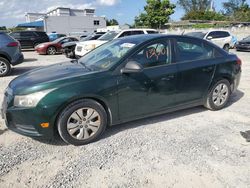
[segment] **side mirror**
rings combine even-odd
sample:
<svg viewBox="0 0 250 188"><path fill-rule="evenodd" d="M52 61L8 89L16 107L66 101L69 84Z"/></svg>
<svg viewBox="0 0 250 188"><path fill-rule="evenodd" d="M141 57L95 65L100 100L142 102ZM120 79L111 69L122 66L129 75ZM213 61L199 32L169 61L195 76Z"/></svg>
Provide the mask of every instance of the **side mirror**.
<svg viewBox="0 0 250 188"><path fill-rule="evenodd" d="M210 40L214 38L212 36L208 36L207 39Z"/></svg>
<svg viewBox="0 0 250 188"><path fill-rule="evenodd" d="M138 62L134 61L129 61L125 66L125 67L121 69L121 73L125 74L130 73L135 73L142 72L143 70L143 68Z"/></svg>

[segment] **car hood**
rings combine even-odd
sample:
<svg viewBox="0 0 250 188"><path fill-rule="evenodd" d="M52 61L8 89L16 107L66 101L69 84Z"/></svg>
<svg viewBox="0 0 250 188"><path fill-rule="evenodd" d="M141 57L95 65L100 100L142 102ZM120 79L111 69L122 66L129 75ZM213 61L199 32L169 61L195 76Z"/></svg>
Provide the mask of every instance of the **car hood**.
<svg viewBox="0 0 250 188"><path fill-rule="evenodd" d="M250 44L250 41L248 40L243 40L239 41L239 44Z"/></svg>
<svg viewBox="0 0 250 188"><path fill-rule="evenodd" d="M93 73L93 72L88 69L84 68L84 66L78 63L64 62L65 63L56 64L54 65L36 69L32 71L30 71L18 77L11 82L9 86L13 91L15 93L26 92L23 90L29 90L29 88L33 88L38 91L41 86L42 88L47 85L51 85L51 83L60 82L60 81L66 84L65 80L68 79Z"/></svg>
<svg viewBox="0 0 250 188"><path fill-rule="evenodd" d="M109 41L97 40L90 40L88 41L79 42L77 45L83 46L92 45L99 46Z"/></svg>
<svg viewBox="0 0 250 188"><path fill-rule="evenodd" d="M48 46L55 43L51 42L44 42L46 43L42 43L36 46L39 47L43 45Z"/></svg>

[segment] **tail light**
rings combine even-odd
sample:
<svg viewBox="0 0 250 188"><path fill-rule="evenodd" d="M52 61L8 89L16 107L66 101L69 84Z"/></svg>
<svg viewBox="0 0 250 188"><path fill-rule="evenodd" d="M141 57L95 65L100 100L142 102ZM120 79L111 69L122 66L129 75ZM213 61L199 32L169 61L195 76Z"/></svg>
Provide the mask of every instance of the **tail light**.
<svg viewBox="0 0 250 188"><path fill-rule="evenodd" d="M240 58L237 58L237 60L236 64L240 66L242 65L242 62Z"/></svg>
<svg viewBox="0 0 250 188"><path fill-rule="evenodd" d="M19 45L19 43L17 42L11 42L6 46L11 47L18 47Z"/></svg>

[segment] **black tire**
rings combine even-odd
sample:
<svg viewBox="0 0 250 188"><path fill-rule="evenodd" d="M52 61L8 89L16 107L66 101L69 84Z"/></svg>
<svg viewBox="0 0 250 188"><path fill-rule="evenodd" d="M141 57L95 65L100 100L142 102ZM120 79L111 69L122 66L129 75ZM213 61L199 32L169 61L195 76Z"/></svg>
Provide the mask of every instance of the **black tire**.
<svg viewBox="0 0 250 188"><path fill-rule="evenodd" d="M105 130L107 125L107 114L105 110L102 105L97 102L93 100L87 99L83 99L72 103L67 107L63 110L58 119L57 123L57 127L60 137L67 143L78 146L79 145L84 145L94 141L98 139L102 134ZM68 125L69 118L78 110L84 108L89 108L93 109L99 114L100 120L100 125L96 132L93 135L86 139L81 140L73 137L69 132L67 127ZM80 127L79 130L80 132Z"/></svg>
<svg viewBox="0 0 250 188"><path fill-rule="evenodd" d="M207 96L206 102L204 106L209 109L214 111L219 110L225 107L226 103L227 104L231 94L231 89L229 81L225 79L221 79L223 80L218 81L211 89L208 95ZM213 99L213 93L214 93L218 85L222 85L226 87L227 87L228 93L224 100L225 100L222 104L218 105L216 105L214 100Z"/></svg>
<svg viewBox="0 0 250 188"><path fill-rule="evenodd" d="M11 71L11 67L10 63L7 59L0 57L0 77L3 77L9 75Z"/></svg>
<svg viewBox="0 0 250 188"><path fill-rule="evenodd" d="M53 46L49 46L47 49L47 55L55 55L57 51L55 47Z"/></svg>
<svg viewBox="0 0 250 188"><path fill-rule="evenodd" d="M223 48L225 51L229 52L230 47L229 44L225 44Z"/></svg>

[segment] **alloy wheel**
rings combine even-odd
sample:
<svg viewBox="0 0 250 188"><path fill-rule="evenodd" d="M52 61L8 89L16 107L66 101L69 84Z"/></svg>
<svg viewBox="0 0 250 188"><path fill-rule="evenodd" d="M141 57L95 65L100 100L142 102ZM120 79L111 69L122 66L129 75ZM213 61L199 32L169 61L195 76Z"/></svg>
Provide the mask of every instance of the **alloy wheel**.
<svg viewBox="0 0 250 188"><path fill-rule="evenodd" d="M1 61L0 62L0 75L1 75L5 74L8 69L8 68L5 62Z"/></svg>
<svg viewBox="0 0 250 188"><path fill-rule="evenodd" d="M97 111L92 108L81 108L72 113L68 119L67 124L67 130L70 136L78 140L85 140L90 138L94 136L95 134L99 129L101 125L101 120L100 115Z"/></svg>
<svg viewBox="0 0 250 188"><path fill-rule="evenodd" d="M51 55L55 55L56 53L56 49L53 47L49 47L47 51L48 54Z"/></svg>
<svg viewBox="0 0 250 188"><path fill-rule="evenodd" d="M229 93L229 89L227 85L223 83L221 83L217 86L216 86L213 92L212 98L214 105L219 106L225 105L224 104L227 100Z"/></svg>

